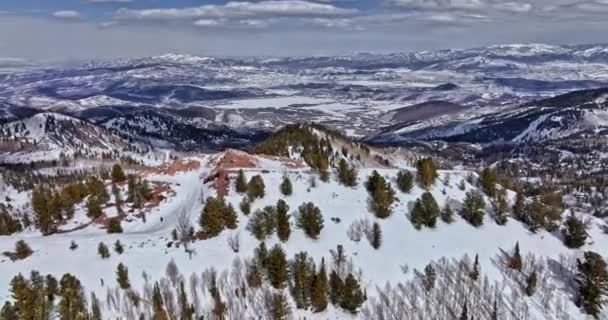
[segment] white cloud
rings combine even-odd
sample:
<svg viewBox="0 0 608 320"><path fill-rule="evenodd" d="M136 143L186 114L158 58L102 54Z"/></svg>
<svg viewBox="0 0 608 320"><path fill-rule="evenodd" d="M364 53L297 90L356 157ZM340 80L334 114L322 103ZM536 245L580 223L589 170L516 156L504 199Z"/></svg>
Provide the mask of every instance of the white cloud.
<svg viewBox="0 0 608 320"><path fill-rule="evenodd" d="M183 8L151 9L134 10L122 8L116 11L114 18L120 20L193 20L209 18L237 18L267 16L268 17L279 16L336 16L357 13L356 9L341 8L330 4L312 2L301 0L268 0L257 2L229 2L224 5L205 5L197 7Z"/></svg>
<svg viewBox="0 0 608 320"><path fill-rule="evenodd" d="M81 13L77 11L69 10L63 10L61 11L57 11L52 14L54 16L52 17L63 19L81 19L82 17Z"/></svg>
<svg viewBox="0 0 608 320"><path fill-rule="evenodd" d="M385 0L386 4L392 6L408 8L415 9L428 9L432 10L437 9L481 9L487 7L489 1L485 0Z"/></svg>
<svg viewBox="0 0 608 320"><path fill-rule="evenodd" d="M500 10L506 11L523 13L524 12L530 12L533 8L532 4L528 3L516 2L504 2L500 3L497 3L492 6Z"/></svg>
<svg viewBox="0 0 608 320"><path fill-rule="evenodd" d="M203 27L216 26L220 24L221 23L217 20L209 19L198 19L200 20L196 20L193 24L196 26Z"/></svg>

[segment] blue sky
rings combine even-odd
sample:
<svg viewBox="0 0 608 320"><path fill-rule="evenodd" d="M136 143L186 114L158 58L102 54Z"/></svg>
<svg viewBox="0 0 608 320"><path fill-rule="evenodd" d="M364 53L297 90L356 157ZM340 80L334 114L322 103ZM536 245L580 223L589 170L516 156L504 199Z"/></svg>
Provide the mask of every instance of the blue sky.
<svg viewBox="0 0 608 320"><path fill-rule="evenodd" d="M141 56L170 53L222 56L332 55L354 52L396 52L468 47L494 44L539 42L553 44L586 43L606 42L605 32L608 28L608 0L239 0L235 1L215 0L1 0L0 5L0 56L38 60L65 60Z"/></svg>

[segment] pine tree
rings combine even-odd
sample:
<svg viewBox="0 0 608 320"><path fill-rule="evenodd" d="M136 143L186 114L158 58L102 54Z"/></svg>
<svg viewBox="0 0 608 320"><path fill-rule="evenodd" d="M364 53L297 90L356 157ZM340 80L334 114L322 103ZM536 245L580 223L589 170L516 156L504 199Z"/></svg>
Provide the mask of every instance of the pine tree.
<svg viewBox="0 0 608 320"><path fill-rule="evenodd" d="M351 167L344 158L341 158L339 162L337 171L338 175L338 179L340 183L344 185L349 187L353 187L357 185L357 172L354 166Z"/></svg>
<svg viewBox="0 0 608 320"><path fill-rule="evenodd" d="M538 197L534 197L532 204L528 207L528 217L527 222L529 225L531 232L535 233L541 228L545 227L546 222L543 205L540 201Z"/></svg>
<svg viewBox="0 0 608 320"><path fill-rule="evenodd" d="M584 245L588 236L586 230L584 223L581 221L572 213L568 217L565 222L565 228L562 229L562 233L564 237L564 241L567 247L572 248L579 248Z"/></svg>
<svg viewBox="0 0 608 320"><path fill-rule="evenodd" d="M114 244L114 248L115 252L119 254L119 255L123 253L124 251L124 247L120 241L119 240L115 240L117 241Z"/></svg>
<svg viewBox="0 0 608 320"><path fill-rule="evenodd" d="M265 242L261 242L258 246L255 251L255 260L256 264L257 264L263 268L266 269L268 262L267 264L268 258L268 251Z"/></svg>
<svg viewBox="0 0 608 320"><path fill-rule="evenodd" d="M461 216L466 220L473 226L478 227L482 225L484 217L485 202L482 194L477 191L470 191L466 193L466 197L461 210Z"/></svg>
<svg viewBox="0 0 608 320"><path fill-rule="evenodd" d="M453 222L454 220L453 214L454 216L454 214L452 209L449 203L449 199L447 200L446 200L445 204L440 213L440 217L443 222L448 223L448 224Z"/></svg>
<svg viewBox="0 0 608 320"><path fill-rule="evenodd" d="M73 240L72 239L69 249L73 251L77 249L78 248L78 244Z"/></svg>
<svg viewBox="0 0 608 320"><path fill-rule="evenodd" d="M440 210L436 201L430 192L425 192L415 203L414 207L410 215L410 219L412 223L416 229L420 229L421 226L426 226L432 228L436 226L437 217L439 216Z"/></svg>
<svg viewBox="0 0 608 320"><path fill-rule="evenodd" d="M59 314L61 319L86 319L87 313L85 302L83 298L82 287L80 281L75 277L69 274L62 275L60 282L60 287L59 296L62 298L59 302Z"/></svg>
<svg viewBox="0 0 608 320"><path fill-rule="evenodd" d="M153 309L153 313L152 320L169 320L169 318L164 308L164 304L163 300L158 283L155 283L153 289L152 301Z"/></svg>
<svg viewBox="0 0 608 320"><path fill-rule="evenodd" d="M430 263L425 267L424 271L423 284L425 288L427 291L431 291L435 286L436 280L436 274L435 270Z"/></svg>
<svg viewBox="0 0 608 320"><path fill-rule="evenodd" d="M300 252L294 256L294 259L292 263L291 270L292 282L290 286L292 295L297 308L302 309L309 308L311 297L311 287L315 274L315 268L314 263L310 257L309 258L306 252Z"/></svg>
<svg viewBox="0 0 608 320"><path fill-rule="evenodd" d="M123 182L127 179L126 178L125 174L121 166L117 162L112 168L111 174L112 182L114 183L118 183Z"/></svg>
<svg viewBox="0 0 608 320"><path fill-rule="evenodd" d="M537 275L536 271L532 271L532 272L526 279L526 284L525 291L526 295L531 296L535 294L538 278L537 280Z"/></svg>
<svg viewBox="0 0 608 320"><path fill-rule="evenodd" d="M112 194L113 192L115 206L119 214L123 214L122 202L122 198L120 192L120 190L115 183L112 186Z"/></svg>
<svg viewBox="0 0 608 320"><path fill-rule="evenodd" d="M516 189L516 196L515 203L513 207L513 211L514 217L518 220L523 222L526 220L525 217L525 205L524 196L522 191L518 189L517 191Z"/></svg>
<svg viewBox="0 0 608 320"><path fill-rule="evenodd" d="M110 257L110 253L106 245L102 242L100 242L98 246L98 253L102 258L103 259L109 258Z"/></svg>
<svg viewBox="0 0 608 320"><path fill-rule="evenodd" d="M380 226L377 222L375 222L372 227L370 242L371 246L375 249L379 249L382 243L382 232Z"/></svg>
<svg viewBox="0 0 608 320"><path fill-rule="evenodd" d="M247 183L244 172L241 168L238 172L238 173L235 184L235 188L238 193L245 193L247 190Z"/></svg>
<svg viewBox="0 0 608 320"><path fill-rule="evenodd" d="M286 202L282 200L278 200L276 207L276 211L277 235L280 241L284 242L288 241L291 233L290 222L289 223L290 215L288 214L289 208Z"/></svg>
<svg viewBox="0 0 608 320"><path fill-rule="evenodd" d="M136 176L132 174L127 177L127 200L128 202L132 202L134 201L137 185L137 183Z"/></svg>
<svg viewBox="0 0 608 320"><path fill-rule="evenodd" d="M276 244L269 252L266 260L266 264L267 274L269 281L274 288L279 289L284 288L288 279L288 264L283 250L280 245Z"/></svg>
<svg viewBox="0 0 608 320"><path fill-rule="evenodd" d="M356 314L359 308L365 300L358 281L355 278L352 273L349 273L344 282L344 289L340 306L345 309L354 314Z"/></svg>
<svg viewBox="0 0 608 320"><path fill-rule="evenodd" d="M284 176L283 179L282 183L280 185L280 189L281 193L285 196L289 196L292 195L293 190L292 184L289 178L290 177Z"/></svg>
<svg viewBox="0 0 608 320"><path fill-rule="evenodd" d="M256 199L257 198L263 198L265 194L265 185L262 176L258 175L256 175L252 177L247 186L247 194L250 200L252 201Z"/></svg>
<svg viewBox="0 0 608 320"><path fill-rule="evenodd" d="M225 227L229 229L236 229L238 226L238 218L235 210L232 204L228 203L227 206L224 203L224 208L223 218Z"/></svg>
<svg viewBox="0 0 608 320"><path fill-rule="evenodd" d="M208 197L206 201L202 212L199 219L199 223L203 231L203 234L208 238L216 236L225 228L224 213L225 207L225 203L221 197L217 198L212 197Z"/></svg>
<svg viewBox="0 0 608 320"><path fill-rule="evenodd" d="M51 195L49 191L43 188L38 188L33 190L32 195L32 207L35 214L35 218L36 226L40 229L42 233L46 235L51 233L56 230L56 223L53 216L53 212L49 208L49 204Z"/></svg>
<svg viewBox="0 0 608 320"><path fill-rule="evenodd" d="M324 226L324 221L323 217L319 208L315 206L312 202L308 202L301 205L298 209L299 213L297 226L303 230L307 236L313 239L317 239Z"/></svg>
<svg viewBox="0 0 608 320"><path fill-rule="evenodd" d="M327 296L327 290L328 282L324 258L322 258L320 268L318 272L314 277L312 284L311 295L311 303L314 312L320 312L324 311L327 307L328 303Z"/></svg>
<svg viewBox="0 0 608 320"><path fill-rule="evenodd" d="M118 283L120 288L124 290L129 289L130 287L130 283L128 275L128 269L123 263L119 263L117 267L116 275L117 283Z"/></svg>
<svg viewBox="0 0 608 320"><path fill-rule="evenodd" d="M488 167L485 167L481 172L479 181L481 185L484 192L491 198L495 196L496 190L496 172Z"/></svg>
<svg viewBox="0 0 608 320"><path fill-rule="evenodd" d="M290 314L290 311L288 299L282 292L274 293L270 294L271 296L269 300L271 320L287 320Z"/></svg>
<svg viewBox="0 0 608 320"><path fill-rule="evenodd" d="M425 158L417 161L416 168L417 166L417 172L418 182L422 188L426 190L433 184L434 184L435 180L438 176L436 166L432 158Z"/></svg>
<svg viewBox="0 0 608 320"><path fill-rule="evenodd" d="M109 234L116 233L122 233L123 231L121 224L121 220L119 218L115 217L108 220L107 231L107 233L111 233Z"/></svg>
<svg viewBox="0 0 608 320"><path fill-rule="evenodd" d="M103 213L101 208L100 203L98 198L94 196L89 196L89 197L86 204L87 206L87 216L92 219L96 219L100 217Z"/></svg>
<svg viewBox="0 0 608 320"><path fill-rule="evenodd" d="M247 226L247 230L251 232L254 237L259 240L262 241L273 234L276 228L277 215L277 211L275 207L271 206L267 206L262 209L258 209L251 217Z"/></svg>
<svg viewBox="0 0 608 320"><path fill-rule="evenodd" d="M19 320L19 318L18 309L12 305L10 301L6 301L4 305L0 311L0 319L5 320Z"/></svg>
<svg viewBox="0 0 608 320"><path fill-rule="evenodd" d="M497 224L501 225L505 225L507 222L507 206L506 193L506 189L502 188L496 190L493 202L492 202L494 214L494 218Z"/></svg>
<svg viewBox="0 0 608 320"><path fill-rule="evenodd" d="M479 266L479 261L478 254L476 254L474 262L473 269L470 274L470 278L474 281L476 281L478 280L480 275Z"/></svg>
<svg viewBox="0 0 608 320"><path fill-rule="evenodd" d="M398 172L397 179L397 185L400 191L404 193L409 193L413 187L414 182L414 178L412 173L410 171L406 170L401 170Z"/></svg>
<svg viewBox="0 0 608 320"><path fill-rule="evenodd" d="M369 203L371 209L378 218L388 218L392 212L391 206L394 201L395 194L389 182L375 170L374 170L366 182L365 186L369 194L370 194Z"/></svg>
<svg viewBox="0 0 608 320"><path fill-rule="evenodd" d="M109 199L109 195L107 191L104 183L98 178L94 176L90 176L88 180L87 181L87 187L90 197L96 197L100 204L102 203L106 203Z"/></svg>
<svg viewBox="0 0 608 320"><path fill-rule="evenodd" d="M342 300L342 298L344 294L344 281L343 281L335 270L332 270L331 275L330 273L329 286L330 290L329 293L330 301L335 305L339 304Z"/></svg>
<svg viewBox="0 0 608 320"><path fill-rule="evenodd" d="M522 259L520 253L519 243L517 242L515 246L514 251L508 262L508 267L512 269L517 271L521 271L523 266Z"/></svg>
<svg viewBox="0 0 608 320"><path fill-rule="evenodd" d="M584 260L577 259L577 272L576 281L578 285L579 295L576 303L587 313L594 316L597 319L603 308L602 303L608 295L608 273L607 264L600 255L594 252L589 251L584 253Z"/></svg>
<svg viewBox="0 0 608 320"><path fill-rule="evenodd" d="M29 245L23 240L18 240L15 244L15 250L14 255L18 260L24 259L30 256L33 252Z"/></svg>
<svg viewBox="0 0 608 320"><path fill-rule="evenodd" d="M240 203L240 208L241 212L245 215L249 215L251 211L251 204L250 200L246 197L243 197L243 198Z"/></svg>

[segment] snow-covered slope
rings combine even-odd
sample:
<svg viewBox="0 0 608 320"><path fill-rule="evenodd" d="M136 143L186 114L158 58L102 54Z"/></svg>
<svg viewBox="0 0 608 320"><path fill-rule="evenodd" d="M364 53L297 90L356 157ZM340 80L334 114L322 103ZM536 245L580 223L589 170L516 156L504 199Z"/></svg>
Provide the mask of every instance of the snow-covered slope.
<svg viewBox="0 0 608 320"><path fill-rule="evenodd" d="M118 136L104 129L78 119L59 114L46 112L36 114L30 117L0 125L0 135L3 139L0 143L0 163L24 163L29 162L58 160L62 157L72 157L79 155L86 157L100 157L104 155L110 156L115 153L129 149L129 145ZM131 146L134 150L137 146Z"/></svg>
<svg viewBox="0 0 608 320"><path fill-rule="evenodd" d="M482 272L491 280L500 283L506 275L496 261L518 241L523 254L532 253L539 259L550 259L554 264L560 261L560 255L578 255L581 251L567 249L558 237L543 231L533 235L522 223L509 219L507 226L499 226L487 214L482 227L476 228L457 217L453 224L439 223L435 229L415 230L408 218L414 201L425 191L416 185L408 195L397 191L392 215L386 219L377 219L369 210L367 204L368 193L362 183L375 169L393 184L399 169L416 170L397 153L385 154L397 167L362 164L359 168L359 181L357 187L346 187L338 183L333 174L329 182L318 181L311 186L311 178L317 175L308 167L279 157L251 156L238 150L220 154L190 157L143 173L147 180L170 187L163 192L164 199L158 205L144 210L147 219L141 220L140 210L128 210L122 224L125 233L109 234L96 223L79 228L88 221L84 207L78 206L74 218L61 230L77 230L44 237L37 231L29 230L10 237L0 237L0 251L10 251L17 239L26 240L35 252L27 259L13 262L0 257L0 300L7 298L10 278L18 273L27 273L33 269L58 276L67 272L77 276L87 290L104 299L120 300L125 293L115 290L115 267L120 262L128 266L132 289L143 290L164 275L168 263L174 260L188 287L206 268L213 268L219 272L222 293L230 303L230 319L260 315L255 299L244 299L233 296L235 271L252 255L259 242L246 228L251 217L238 212L238 227L234 230L225 230L217 237L193 242L190 247L194 254L190 257L182 248L170 246L172 230L177 227L181 213L185 213L197 230L202 198L218 194L217 185L226 177L231 178L225 199L238 209L243 195L236 193L233 183L237 169L244 168L246 176L261 175L266 186L266 196L252 203L252 212L285 199L293 216L299 205L311 201L321 208L325 226L317 240L310 239L296 226L295 217L291 219L292 232L288 242L281 243L274 234L266 242L268 248L280 242L290 260L298 252L305 251L317 261L331 261L330 251L342 245L362 283L370 302L380 297L385 283L395 284L417 277L408 268L420 270L431 261L478 255ZM526 310L529 319L554 319L553 315L567 315L571 319L584 319L568 293L565 280L550 270L545 270L547 278L541 282L554 290L545 309L540 295L513 299ZM441 170L437 181L429 190L442 207L448 200L456 210L467 192L477 188L465 181L471 172L459 170ZM356 242L349 238L348 229L355 221L379 222L383 233L383 245L376 251L364 239ZM297 309L292 305L294 316L312 319L363 319L331 306L327 311L320 313ZM601 230L602 220L594 219L589 232L591 239L581 250L602 251L608 244L608 238ZM111 244L120 239L126 250L122 255L112 252L110 259L101 259L96 253L99 242ZM104 316L124 316L131 309L120 304L102 303ZM198 312L211 307L210 297L194 283L194 290L201 301ZM285 175L293 182L293 195L284 197L279 192L279 186ZM522 312L505 300L504 319L516 319ZM520 289L507 281L502 288L506 300L509 292ZM237 253L230 250L229 239L239 238L240 247ZM103 208L107 218L119 215L112 205ZM77 250L69 250L72 240L78 244ZM237 313L236 306L250 306ZM509 202L513 201L513 193L509 193Z"/></svg>

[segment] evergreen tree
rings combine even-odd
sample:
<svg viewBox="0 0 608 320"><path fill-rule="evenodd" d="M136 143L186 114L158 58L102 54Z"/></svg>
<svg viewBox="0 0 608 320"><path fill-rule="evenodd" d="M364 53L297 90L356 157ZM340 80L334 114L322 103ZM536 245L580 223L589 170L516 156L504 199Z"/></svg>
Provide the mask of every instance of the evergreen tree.
<svg viewBox="0 0 608 320"><path fill-rule="evenodd" d="M375 222L372 227L370 242L371 246L375 249L379 249L382 243L382 232L380 226L377 222Z"/></svg>
<svg viewBox="0 0 608 320"><path fill-rule="evenodd" d="M532 204L529 206L528 211L527 224L528 222L531 232L535 233L541 228L543 228L546 224L543 205L540 201L538 197L534 197Z"/></svg>
<svg viewBox="0 0 608 320"><path fill-rule="evenodd" d="M10 301L6 301L4 305L0 311L0 319L5 320L19 320L19 316L17 308L12 305Z"/></svg>
<svg viewBox="0 0 608 320"><path fill-rule="evenodd" d="M279 239L283 242L288 241L291 231L289 219L290 219L290 215L288 214L289 208L286 202L282 200L278 200L276 207L276 213L277 235Z"/></svg>
<svg viewBox="0 0 608 320"><path fill-rule="evenodd" d="M238 173L235 184L235 188L238 193L245 193L247 190L247 183L244 172L241 168L238 172Z"/></svg>
<svg viewBox="0 0 608 320"><path fill-rule="evenodd" d="M128 202L132 202L134 201L137 185L137 183L136 176L132 174L127 177L127 200Z"/></svg>
<svg viewBox="0 0 608 320"><path fill-rule="evenodd" d="M492 204L493 206L494 218L497 224L501 225L505 225L507 222L507 206L506 193L506 189L500 188L495 191L495 195Z"/></svg>
<svg viewBox="0 0 608 320"><path fill-rule="evenodd" d="M466 193L466 197L461 210L461 216L466 220L473 226L478 227L482 225L484 216L485 202L482 194L477 191L470 191Z"/></svg>
<svg viewBox="0 0 608 320"><path fill-rule="evenodd" d="M537 275L536 271L533 271L526 279L526 284L525 291L526 295L531 296L535 294L538 278L537 280Z"/></svg>
<svg viewBox="0 0 608 320"><path fill-rule="evenodd" d="M315 268L314 263L310 257L309 258L306 252L301 252L296 254L292 263L291 268L292 282L290 285L291 293L297 308L300 309L304 309L309 307L311 298L311 287L315 274Z"/></svg>
<svg viewBox="0 0 608 320"><path fill-rule="evenodd" d="M110 257L110 253L106 245L102 242L100 242L98 246L98 253L102 258L103 259L109 258Z"/></svg>
<svg viewBox="0 0 608 320"><path fill-rule="evenodd" d="M128 275L128 269L123 263L119 263L117 267L116 275L117 283L118 283L120 288L125 290L130 288L130 283Z"/></svg>
<svg viewBox="0 0 608 320"><path fill-rule="evenodd" d="M523 266L522 260L520 252L519 243L517 242L515 246L514 251L508 262L508 267L512 269L517 271L521 271Z"/></svg>
<svg viewBox="0 0 608 320"><path fill-rule="evenodd" d="M224 212L223 216L224 222L225 227L229 229L236 229L238 226L238 218L235 210L232 204L228 203L227 206L224 203Z"/></svg>
<svg viewBox="0 0 608 320"><path fill-rule="evenodd" d="M361 290L359 283L353 275L352 273L349 273L344 282L344 286L342 298L340 305L343 308L354 314L356 314L359 308L365 300L363 293Z"/></svg>
<svg viewBox="0 0 608 320"><path fill-rule="evenodd" d="M430 263L425 268L424 270L423 285L427 291L431 291L435 286L436 280L436 274L435 270Z"/></svg>
<svg viewBox="0 0 608 320"><path fill-rule="evenodd" d="M117 162L112 168L111 175L112 181L113 183L117 183L124 182L126 179L126 177L124 172L121 166Z"/></svg>
<svg viewBox="0 0 608 320"><path fill-rule="evenodd" d="M116 233L122 233L123 231L121 224L121 220L119 218L115 217L108 220L107 231L107 233L111 233L109 234Z"/></svg>
<svg viewBox="0 0 608 320"><path fill-rule="evenodd" d="M409 193L413 187L414 182L414 178L412 173L410 171L406 170L403 169L398 172L397 179L397 185L400 191L404 193Z"/></svg>
<svg viewBox="0 0 608 320"><path fill-rule="evenodd" d="M250 200L252 201L256 199L257 198L263 198L265 194L265 185L262 176L258 175L256 175L252 177L247 186L247 194Z"/></svg>
<svg viewBox="0 0 608 320"><path fill-rule="evenodd" d="M562 233L564 237L564 241L567 247L572 248L579 248L584 245L588 236L586 230L584 223L581 221L572 213L568 217L565 222L565 228L562 229Z"/></svg>
<svg viewBox="0 0 608 320"><path fill-rule="evenodd" d="M90 197L96 197L99 203L106 203L110 198L104 183L98 178L94 176L90 176L87 181L87 187Z"/></svg>
<svg viewBox="0 0 608 320"><path fill-rule="evenodd" d="M338 179L340 183L344 185L349 187L353 187L357 185L357 172L354 166L351 167L344 158L341 158L339 162L337 171L338 175Z"/></svg>
<svg viewBox="0 0 608 320"><path fill-rule="evenodd" d="M314 277L312 284L311 295L311 304L314 312L320 312L324 311L327 307L328 303L327 298L327 290L328 282L324 258L322 258L320 268L318 272Z"/></svg>
<svg viewBox="0 0 608 320"><path fill-rule="evenodd" d="M445 204L440 213L440 217L443 222L448 223L448 224L453 222L454 220L453 214L454 216L454 214L452 209L449 203L449 199L447 200L446 200Z"/></svg>
<svg viewBox="0 0 608 320"><path fill-rule="evenodd" d="M288 264L283 250L280 245L276 244L269 252L266 260L266 264L267 274L269 281L274 288L279 289L284 288L286 283L288 279Z"/></svg>
<svg viewBox="0 0 608 320"><path fill-rule="evenodd" d="M437 218L440 214L440 210L437 203L431 193L426 192L420 197L422 198L416 200L414 207L410 215L410 219L415 228L419 229L423 226L434 228L436 225Z"/></svg>
<svg viewBox="0 0 608 320"><path fill-rule="evenodd" d="M289 178L290 177L284 176L283 179L282 183L280 185L280 189L281 193L285 196L289 196L292 195L293 191L292 188L293 190L292 184Z"/></svg>
<svg viewBox="0 0 608 320"><path fill-rule="evenodd" d="M495 196L496 190L496 172L492 169L488 167L485 167L481 172L479 181L481 185L483 191L491 198Z"/></svg>
<svg viewBox="0 0 608 320"><path fill-rule="evenodd" d="M249 215L251 211L251 204L250 200L246 197L243 197L243 198L240 203L240 208L241 212L245 215Z"/></svg>
<svg viewBox="0 0 608 320"><path fill-rule="evenodd" d="M265 269L267 265L268 255L269 254L267 248L265 244L265 242L261 242L258 246L255 251L255 257L256 263Z"/></svg>
<svg viewBox="0 0 608 320"><path fill-rule="evenodd" d="M114 244L114 248L115 252L119 254L119 255L123 253L124 251L124 247L120 241L119 240L115 240L117 241Z"/></svg>
<svg viewBox="0 0 608 320"><path fill-rule="evenodd" d="M515 218L520 221L524 222L525 220L525 201L524 196L522 191L518 189L517 191L516 189L516 194L515 203L513 207L513 213Z"/></svg>
<svg viewBox="0 0 608 320"><path fill-rule="evenodd" d="M72 240L70 244L70 245L69 249L73 251L77 249L78 248L78 244L74 241Z"/></svg>
<svg viewBox="0 0 608 320"><path fill-rule="evenodd" d="M112 186L112 194L113 192L115 206L119 214L123 214L122 202L122 198L120 192L120 190L115 183Z"/></svg>
<svg viewBox="0 0 608 320"><path fill-rule="evenodd" d="M330 300L335 306L341 302L344 295L344 282L335 270L332 270L329 281L329 287L330 289L329 294Z"/></svg>
<svg viewBox="0 0 608 320"><path fill-rule="evenodd" d="M389 182L375 170L374 170L365 185L368 192L370 194L369 203L371 209L378 218L388 218L392 212L391 206L394 201L395 194Z"/></svg>
<svg viewBox="0 0 608 320"><path fill-rule="evenodd" d="M290 314L290 311L288 299L282 292L276 292L271 294L270 301L269 305L270 305L271 320L287 320Z"/></svg>
<svg viewBox="0 0 608 320"><path fill-rule="evenodd" d="M94 196L89 196L89 197L86 204L87 208L87 216L92 219L96 219L100 217L103 214L100 203L98 198Z"/></svg>
<svg viewBox="0 0 608 320"><path fill-rule="evenodd" d="M472 280L477 281L479 278L480 274L479 267L479 263L478 254L476 254L474 262L472 272L471 270L470 276Z"/></svg>
<svg viewBox="0 0 608 320"><path fill-rule="evenodd" d="M86 319L87 313L85 301L83 297L82 287L80 281L75 277L69 274L62 275L60 282L60 287L59 296L62 298L59 302L59 314L61 319Z"/></svg>
<svg viewBox="0 0 608 320"><path fill-rule="evenodd" d="M276 227L277 215L277 211L275 207L271 206L267 206L262 209L256 210L250 219L246 229L251 232L254 237L259 240L262 241L273 234Z"/></svg>
<svg viewBox="0 0 608 320"><path fill-rule="evenodd" d="M313 239L317 239L324 226L324 221L323 217L319 208L315 206L312 202L302 204L298 209L299 210L298 221L298 227L304 230L305 234L309 237Z"/></svg>
<svg viewBox="0 0 608 320"><path fill-rule="evenodd" d="M20 260L29 257L33 252L29 245L23 240L18 240L15 244L15 250L14 254L15 258Z"/></svg>
<svg viewBox="0 0 608 320"><path fill-rule="evenodd" d="M152 301L153 309L153 313L152 320L169 320L169 318L164 308L164 304L163 300L158 283L155 283L153 289Z"/></svg>
<svg viewBox="0 0 608 320"><path fill-rule="evenodd" d="M435 180L438 176L436 166L432 158L425 158L417 161L416 168L417 166L417 174L418 182L421 187L426 190L433 184L434 184Z"/></svg>
<svg viewBox="0 0 608 320"><path fill-rule="evenodd" d="M608 295L608 273L607 264L600 255L594 252L589 251L584 253L584 260L577 259L577 272L576 281L578 285L579 297L578 295L577 303L585 312L593 316L597 319L603 308L602 303Z"/></svg>

